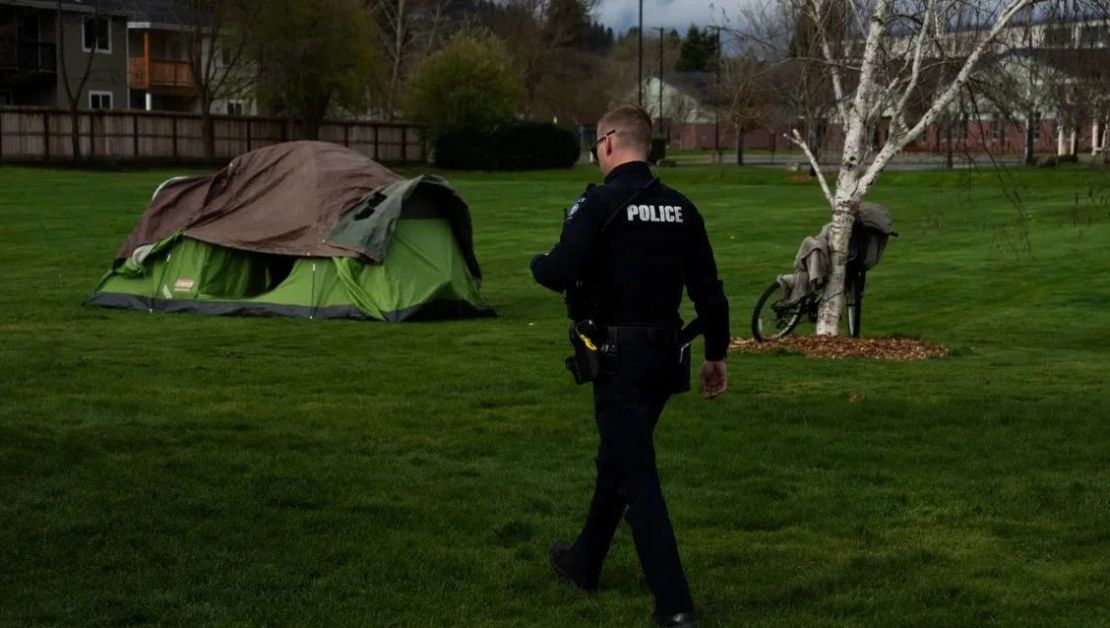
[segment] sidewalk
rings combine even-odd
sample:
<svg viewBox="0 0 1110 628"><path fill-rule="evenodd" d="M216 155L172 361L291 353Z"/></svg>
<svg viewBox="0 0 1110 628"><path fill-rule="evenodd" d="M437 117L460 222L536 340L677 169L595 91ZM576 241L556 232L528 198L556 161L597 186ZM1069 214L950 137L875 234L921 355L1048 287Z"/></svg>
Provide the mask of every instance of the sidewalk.
<svg viewBox="0 0 1110 628"><path fill-rule="evenodd" d="M795 151L770 153L765 151L744 153L744 166L780 167L799 171L808 172L810 165L804 154ZM945 169L945 158L943 154L908 152L896 155L887 166L886 170L899 171ZM958 169L973 167L991 167L996 164L1011 166L1021 166L1024 161L1023 155L1008 154L992 156L985 153L970 155L956 153L953 157L953 168ZM713 154L708 152L693 154L679 154L671 158L679 165L706 165L714 163ZM821 157L821 166L824 171L835 170L838 166L837 155L825 153ZM722 163L726 165L735 165L735 153L722 151ZM1092 161L1091 155L1080 155L1080 163Z"/></svg>

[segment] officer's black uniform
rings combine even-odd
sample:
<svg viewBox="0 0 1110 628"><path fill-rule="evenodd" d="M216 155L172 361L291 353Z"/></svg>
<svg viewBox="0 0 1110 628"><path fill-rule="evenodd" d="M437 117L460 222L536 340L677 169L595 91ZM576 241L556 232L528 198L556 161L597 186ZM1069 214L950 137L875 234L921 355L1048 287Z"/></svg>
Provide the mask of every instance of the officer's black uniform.
<svg viewBox="0 0 1110 628"><path fill-rule="evenodd" d="M675 331L683 325L678 312L684 285L704 326L706 360L724 360L729 342L728 308L702 218L688 198L655 180L645 162L631 162L612 169L601 186L589 187L569 212L559 243L549 253L532 258L531 268L536 281L550 289L566 293L573 320L589 316L602 325L632 331L649 328L652 334L628 334L629 342L619 341L614 372L601 374L594 382L595 413L600 439L595 490L586 523L571 552L576 579L587 588L594 588L613 535L623 513L629 523L645 577L656 599L656 614L666 615L694 610L657 474L652 433L680 373ZM579 288L587 293L581 301L577 300Z"/></svg>

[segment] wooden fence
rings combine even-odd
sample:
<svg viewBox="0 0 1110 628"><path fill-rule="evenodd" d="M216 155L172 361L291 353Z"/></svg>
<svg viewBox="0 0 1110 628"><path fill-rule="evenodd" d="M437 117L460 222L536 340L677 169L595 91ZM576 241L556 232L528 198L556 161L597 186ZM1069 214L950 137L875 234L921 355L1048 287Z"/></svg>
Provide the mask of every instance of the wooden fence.
<svg viewBox="0 0 1110 628"><path fill-rule="evenodd" d="M200 115L180 113L110 110L80 112L77 119L82 160L88 162L182 163L225 162L238 155L264 146L303 138L303 130L297 122L282 118L213 115L215 156L207 160L204 152L203 123ZM48 108L0 107L0 162L19 163L74 163L71 135L73 120L68 111ZM426 162L425 129L411 124L356 121L327 121L320 126L318 139L350 147L380 162L397 164Z"/></svg>

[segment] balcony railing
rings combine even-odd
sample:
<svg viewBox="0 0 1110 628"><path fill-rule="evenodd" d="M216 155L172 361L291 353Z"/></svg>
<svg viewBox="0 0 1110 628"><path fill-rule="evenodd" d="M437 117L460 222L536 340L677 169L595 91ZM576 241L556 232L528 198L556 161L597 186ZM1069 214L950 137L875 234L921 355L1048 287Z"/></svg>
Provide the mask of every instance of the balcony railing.
<svg viewBox="0 0 1110 628"><path fill-rule="evenodd" d="M56 73L56 46L52 43L46 43L30 40L0 39L0 68L49 73Z"/></svg>
<svg viewBox="0 0 1110 628"><path fill-rule="evenodd" d="M183 90L191 90L195 85L188 61L146 59L142 57L131 57L130 62L130 88L153 91L166 90L178 91Z"/></svg>

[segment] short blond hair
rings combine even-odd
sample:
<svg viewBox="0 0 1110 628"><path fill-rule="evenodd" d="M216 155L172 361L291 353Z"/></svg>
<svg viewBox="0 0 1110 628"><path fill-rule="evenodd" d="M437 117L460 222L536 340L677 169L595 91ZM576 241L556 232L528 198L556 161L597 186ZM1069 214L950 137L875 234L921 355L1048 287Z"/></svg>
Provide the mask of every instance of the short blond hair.
<svg viewBox="0 0 1110 628"><path fill-rule="evenodd" d="M601 137L614 130L620 138L621 144L629 148L641 150L645 156L650 152L651 146L652 124L651 118L642 108L632 105L621 105L607 111L598 122L597 137Z"/></svg>

